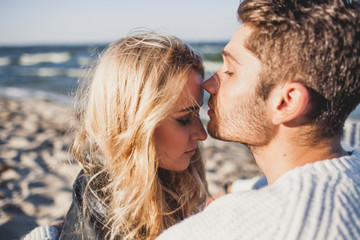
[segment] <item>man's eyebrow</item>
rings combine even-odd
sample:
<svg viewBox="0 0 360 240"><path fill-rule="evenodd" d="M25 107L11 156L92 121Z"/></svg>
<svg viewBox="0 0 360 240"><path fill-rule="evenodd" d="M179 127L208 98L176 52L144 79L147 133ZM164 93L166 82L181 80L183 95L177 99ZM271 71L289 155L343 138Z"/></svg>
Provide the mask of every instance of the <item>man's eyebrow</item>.
<svg viewBox="0 0 360 240"><path fill-rule="evenodd" d="M222 49L222 54L223 56L228 58L234 61L238 64L241 64L239 62L231 53L224 49Z"/></svg>

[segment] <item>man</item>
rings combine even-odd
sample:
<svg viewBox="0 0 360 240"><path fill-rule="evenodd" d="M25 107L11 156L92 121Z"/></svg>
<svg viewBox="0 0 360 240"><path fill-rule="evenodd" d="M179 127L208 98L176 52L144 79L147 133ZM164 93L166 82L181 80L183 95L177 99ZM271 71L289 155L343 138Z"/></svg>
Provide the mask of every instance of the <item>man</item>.
<svg viewBox="0 0 360 240"><path fill-rule="evenodd" d="M340 141L344 122L349 114L360 103L360 28L359 5L355 2L339 0L245 0L240 5L238 11L239 19L243 24L223 50L224 65L214 76L204 83L204 87L211 95L208 103L210 120L208 127L209 134L219 139L240 142L246 144L252 152L258 165L263 171L270 185L261 189L229 194L214 201L202 212L191 217L165 231L158 239L360 239L360 155L357 151L346 152L341 148Z"/></svg>

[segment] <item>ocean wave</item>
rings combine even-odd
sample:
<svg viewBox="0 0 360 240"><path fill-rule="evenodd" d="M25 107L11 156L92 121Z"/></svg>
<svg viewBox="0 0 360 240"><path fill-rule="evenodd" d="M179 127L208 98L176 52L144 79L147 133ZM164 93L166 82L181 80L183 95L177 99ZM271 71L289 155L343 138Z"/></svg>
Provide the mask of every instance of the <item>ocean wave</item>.
<svg viewBox="0 0 360 240"><path fill-rule="evenodd" d="M13 99L37 99L50 101L59 103L65 105L70 105L72 102L72 98L69 96L44 91L29 89L22 88L8 87L1 87L0 90L0 96Z"/></svg>
<svg viewBox="0 0 360 240"><path fill-rule="evenodd" d="M11 59L8 57L0 57L0 66L6 66L10 64L11 63Z"/></svg>
<svg viewBox="0 0 360 240"><path fill-rule="evenodd" d="M29 69L22 69L19 73L19 75L26 76L27 76L49 77L64 76L71 78L78 78L82 77L84 73L84 69L74 68L57 68L41 67L43 68Z"/></svg>
<svg viewBox="0 0 360 240"><path fill-rule="evenodd" d="M19 64L25 66L36 65L36 64L48 62L53 63L63 63L69 61L71 58L71 54L68 52L53 52L51 53L43 53L29 54L25 54L21 55L19 62Z"/></svg>
<svg viewBox="0 0 360 240"><path fill-rule="evenodd" d="M78 57L77 60L77 64L78 62L79 66L89 66L93 60L92 58L88 57Z"/></svg>

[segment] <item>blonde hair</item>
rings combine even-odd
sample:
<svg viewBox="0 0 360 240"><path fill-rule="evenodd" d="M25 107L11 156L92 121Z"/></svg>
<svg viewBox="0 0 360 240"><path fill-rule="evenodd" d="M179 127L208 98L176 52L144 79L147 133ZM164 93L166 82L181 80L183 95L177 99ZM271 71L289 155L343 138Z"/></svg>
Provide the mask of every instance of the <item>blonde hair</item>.
<svg viewBox="0 0 360 240"><path fill-rule="evenodd" d="M91 176L86 193L91 192L96 194L107 207L108 211L103 228L108 239L154 239L165 229L194 213L204 209L207 193L207 187L204 164L199 151L193 157L188 168L182 172L167 171L159 168L157 154L155 150L153 135L155 129L174 107L179 96L186 83L189 72L194 70L205 76L200 56L184 43L174 36L148 33L125 37L110 45L100 56L93 76L88 83L83 85L77 93L85 108L80 112L81 126L73 146L73 153L76 160L80 162L86 174ZM84 196L84 202L88 197Z"/></svg>

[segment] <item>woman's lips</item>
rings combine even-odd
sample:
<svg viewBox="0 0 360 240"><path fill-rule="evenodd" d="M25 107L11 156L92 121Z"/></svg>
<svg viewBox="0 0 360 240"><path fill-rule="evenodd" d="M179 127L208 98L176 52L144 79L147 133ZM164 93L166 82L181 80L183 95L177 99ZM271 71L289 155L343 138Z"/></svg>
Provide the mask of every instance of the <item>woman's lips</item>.
<svg viewBox="0 0 360 240"><path fill-rule="evenodd" d="M192 150L185 152L185 154L190 156L191 158L194 154L195 156L196 150L197 149L192 149Z"/></svg>

